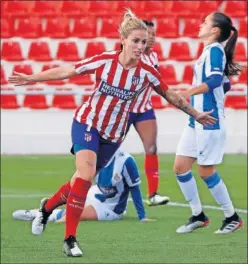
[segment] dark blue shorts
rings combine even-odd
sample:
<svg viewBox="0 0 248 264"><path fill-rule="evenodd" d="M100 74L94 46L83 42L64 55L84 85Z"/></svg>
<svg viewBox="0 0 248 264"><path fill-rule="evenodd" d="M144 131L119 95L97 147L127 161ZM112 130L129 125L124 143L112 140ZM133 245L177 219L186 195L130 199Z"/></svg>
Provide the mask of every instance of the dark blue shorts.
<svg viewBox="0 0 248 264"><path fill-rule="evenodd" d="M88 129L88 125L80 123L74 119L72 125L71 135L72 139L72 144L71 153L74 154L80 149L81 151L82 149L94 151L97 155L97 167L96 165L97 170L98 170L104 167L108 162L114 154L119 147L120 145L117 143L113 143L102 138L99 133L97 129L93 128Z"/></svg>
<svg viewBox="0 0 248 264"><path fill-rule="evenodd" d="M127 129L126 131L128 132L131 126L132 125L136 126L136 123L147 120L156 120L156 118L155 113L153 109L151 109L143 113L129 113L129 117L128 122Z"/></svg>

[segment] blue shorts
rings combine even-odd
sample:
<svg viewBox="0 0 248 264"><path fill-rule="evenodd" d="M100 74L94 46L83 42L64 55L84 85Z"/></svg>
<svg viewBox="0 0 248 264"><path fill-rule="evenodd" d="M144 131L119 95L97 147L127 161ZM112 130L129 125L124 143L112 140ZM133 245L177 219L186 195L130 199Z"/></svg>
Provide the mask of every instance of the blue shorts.
<svg viewBox="0 0 248 264"><path fill-rule="evenodd" d="M80 123L74 119L72 125L71 135L72 139L72 144L71 153L74 154L78 151L83 149L88 150L94 151L97 155L97 162L96 169L98 170L104 167L108 162L114 154L118 148L119 148L120 144L111 142L102 138L99 133L97 129L93 128L88 129L88 125Z"/></svg>
<svg viewBox="0 0 248 264"><path fill-rule="evenodd" d="M128 123L127 128L126 132L127 131L128 132L131 126L132 125L136 126L136 123L138 123L142 121L149 120L156 120L156 118L155 113L153 109L150 109L143 113L134 113L130 112L129 115Z"/></svg>

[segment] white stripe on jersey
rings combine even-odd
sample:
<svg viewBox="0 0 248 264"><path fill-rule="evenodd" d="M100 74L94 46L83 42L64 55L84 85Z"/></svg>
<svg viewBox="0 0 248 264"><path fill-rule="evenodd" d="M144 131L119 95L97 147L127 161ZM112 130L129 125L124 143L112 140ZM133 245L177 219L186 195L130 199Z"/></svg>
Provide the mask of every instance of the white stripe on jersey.
<svg viewBox="0 0 248 264"><path fill-rule="evenodd" d="M95 90L87 102L77 109L75 116L78 121L89 125L90 126L95 127L103 138L113 142L121 142L124 138L128 115L133 103L139 93L148 88L150 82L153 86L161 85L162 88L166 90L167 86L162 81L159 74L151 64L145 63L140 60L136 67L129 70L123 68L118 59L119 51L107 52L82 61L75 65L76 71L79 73L91 73L95 72L96 76L96 83Z"/></svg>
<svg viewBox="0 0 248 264"><path fill-rule="evenodd" d="M152 108L150 100L151 100L151 94L153 89L150 87L149 86L149 91L145 90L140 94L136 100L136 101L132 108L131 112L136 113L143 113L151 109ZM148 64L154 66L158 66L158 57L156 52L155 51L151 51L149 55L145 54L142 55L142 61L143 61Z"/></svg>

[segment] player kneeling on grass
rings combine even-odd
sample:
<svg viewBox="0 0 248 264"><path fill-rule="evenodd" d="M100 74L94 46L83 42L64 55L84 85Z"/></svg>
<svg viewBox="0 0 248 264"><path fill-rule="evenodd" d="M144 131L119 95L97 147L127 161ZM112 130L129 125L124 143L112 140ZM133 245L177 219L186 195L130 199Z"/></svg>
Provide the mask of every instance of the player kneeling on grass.
<svg viewBox="0 0 248 264"><path fill-rule="evenodd" d="M139 186L140 182L139 172L134 158L129 153L118 151L116 153L105 167L100 171L96 177L96 184L91 187L88 193L85 206L80 218L81 221L91 220L106 221L113 221L122 219L127 207L128 196L130 191L139 219L142 221L149 221L152 219L148 219L147 220ZM39 210L35 209L33 210L18 210L13 213L13 218L18 220L33 221ZM49 217L48 221L57 222L65 222L65 209L56 209ZM44 198L43 201L46 202L47 198Z"/></svg>

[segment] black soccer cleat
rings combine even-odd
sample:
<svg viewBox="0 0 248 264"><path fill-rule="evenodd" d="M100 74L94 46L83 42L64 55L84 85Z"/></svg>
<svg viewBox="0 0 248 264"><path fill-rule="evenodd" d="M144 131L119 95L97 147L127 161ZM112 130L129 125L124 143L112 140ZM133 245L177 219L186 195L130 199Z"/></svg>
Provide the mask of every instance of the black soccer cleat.
<svg viewBox="0 0 248 264"><path fill-rule="evenodd" d="M79 244L74 236L69 236L68 238L64 240L63 248L62 248L64 253L69 257L79 257L83 256L83 253L79 246Z"/></svg>

